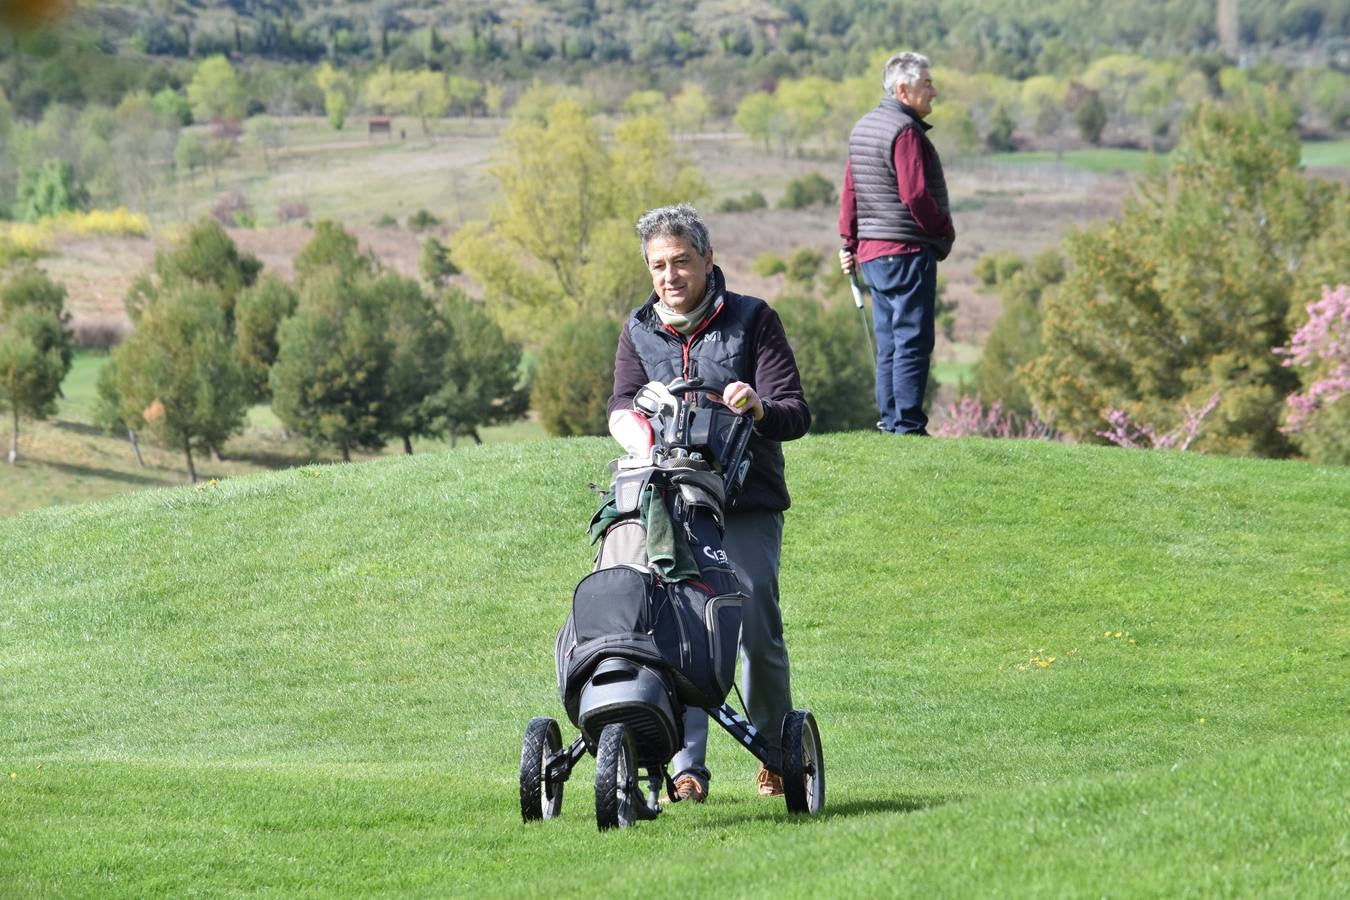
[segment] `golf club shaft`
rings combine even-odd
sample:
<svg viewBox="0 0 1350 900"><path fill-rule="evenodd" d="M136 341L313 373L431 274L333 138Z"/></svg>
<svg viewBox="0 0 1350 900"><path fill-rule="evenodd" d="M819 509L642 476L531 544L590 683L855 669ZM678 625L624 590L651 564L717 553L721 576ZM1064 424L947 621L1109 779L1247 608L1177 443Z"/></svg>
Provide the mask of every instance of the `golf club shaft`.
<svg viewBox="0 0 1350 900"><path fill-rule="evenodd" d="M872 334L872 330L867 311L862 287L860 281L855 258L855 264L853 269L849 274L849 282L855 305L860 312L869 350L870 357L875 363L876 355L876 349Z"/></svg>

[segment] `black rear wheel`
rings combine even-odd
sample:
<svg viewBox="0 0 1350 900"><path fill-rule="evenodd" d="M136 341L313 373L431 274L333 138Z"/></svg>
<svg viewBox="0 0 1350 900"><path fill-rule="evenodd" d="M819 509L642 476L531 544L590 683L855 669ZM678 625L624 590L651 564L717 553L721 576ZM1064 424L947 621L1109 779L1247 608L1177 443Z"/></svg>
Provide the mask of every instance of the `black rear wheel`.
<svg viewBox="0 0 1350 900"><path fill-rule="evenodd" d="M818 730L812 713L807 710L793 710L785 716L782 727L783 773L785 800L789 812L814 814L823 807L825 796L825 774L823 754Z"/></svg>
<svg viewBox="0 0 1350 900"><path fill-rule="evenodd" d="M550 784L546 779L546 767L548 759L560 751L562 746L559 727L556 721L547 717L535 717L528 723L522 746L520 777L520 797L522 819L527 822L542 819L550 819L559 815L562 807L563 783Z"/></svg>
<svg viewBox="0 0 1350 900"><path fill-rule="evenodd" d="M627 726L621 723L611 723L602 730L596 750L596 771L595 782L597 827L602 830L616 827L626 828L636 823L640 794L633 741Z"/></svg>

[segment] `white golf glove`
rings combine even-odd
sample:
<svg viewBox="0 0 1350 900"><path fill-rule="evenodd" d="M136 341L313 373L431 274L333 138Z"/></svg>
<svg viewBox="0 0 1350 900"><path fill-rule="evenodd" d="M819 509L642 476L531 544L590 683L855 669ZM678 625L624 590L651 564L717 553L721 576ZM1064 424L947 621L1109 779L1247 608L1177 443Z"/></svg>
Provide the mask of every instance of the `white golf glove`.
<svg viewBox="0 0 1350 900"><path fill-rule="evenodd" d="M651 381L638 390L633 400L633 408L650 418L654 418L664 414L673 414L677 407L677 400L662 382L656 381Z"/></svg>

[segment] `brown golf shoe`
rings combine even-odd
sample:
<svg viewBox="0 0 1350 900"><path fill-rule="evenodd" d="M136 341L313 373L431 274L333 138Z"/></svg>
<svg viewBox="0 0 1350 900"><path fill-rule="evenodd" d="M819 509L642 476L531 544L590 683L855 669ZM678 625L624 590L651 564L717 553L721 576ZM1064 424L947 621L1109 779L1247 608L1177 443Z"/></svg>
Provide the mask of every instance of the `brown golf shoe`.
<svg viewBox="0 0 1350 900"><path fill-rule="evenodd" d="M674 780L674 792L676 801L691 800L697 803L704 803L707 797L707 788L698 778L692 775L682 775Z"/></svg>
<svg viewBox="0 0 1350 900"><path fill-rule="evenodd" d="M771 772L762 766L758 776L758 791L761 796L782 796L784 792L784 786L782 777Z"/></svg>

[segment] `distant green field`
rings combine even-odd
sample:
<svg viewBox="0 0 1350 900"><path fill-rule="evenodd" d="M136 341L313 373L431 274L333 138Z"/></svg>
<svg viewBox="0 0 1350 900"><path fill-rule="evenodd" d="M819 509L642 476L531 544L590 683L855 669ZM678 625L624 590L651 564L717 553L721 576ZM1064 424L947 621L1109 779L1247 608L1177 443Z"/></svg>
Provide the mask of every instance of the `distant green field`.
<svg viewBox="0 0 1350 900"><path fill-rule="evenodd" d="M518 809L519 740L531 715L562 716L553 678L553 638L592 552L584 533L613 444L599 439L550 440L247 477L0 519L0 897L289 896L643 897L1342 896L1350 879L1347 690L1350 468L1014 441L907 440L853 433L808 438L785 447L794 503L787 515L781 589L796 701L818 715L827 763L827 805L819 817L797 820L753 789L757 762L715 729L710 742L711 796L622 833L596 833L590 760L574 771L558 821L521 824Z"/></svg>
<svg viewBox="0 0 1350 900"><path fill-rule="evenodd" d="M987 158L996 162L1019 165L1054 164L1101 173L1113 172L1140 173L1147 171L1153 166L1166 165L1168 154L1139 150L1109 148L1068 150L1060 154L1050 151L1032 151L992 154ZM1304 142L1301 162L1306 167L1350 168L1350 139L1328 141Z"/></svg>
<svg viewBox="0 0 1350 900"><path fill-rule="evenodd" d="M1139 150L1108 148L1071 150L1058 154L1052 151L1031 151L991 154L987 158L995 162L1018 165L1030 165L1053 164L1099 173L1121 172L1126 173L1139 173L1147 171L1153 166L1164 164L1168 155Z"/></svg>
<svg viewBox="0 0 1350 900"><path fill-rule="evenodd" d="M71 369L62 384L63 397L58 401L58 418L89 424L94 421L94 413L97 400L97 381L100 370L108 358L108 353L101 351L81 351L74 356Z"/></svg>
<svg viewBox="0 0 1350 900"><path fill-rule="evenodd" d="M1306 166L1319 167L1350 168L1350 139L1329 141L1309 142L1303 143L1302 164Z"/></svg>

